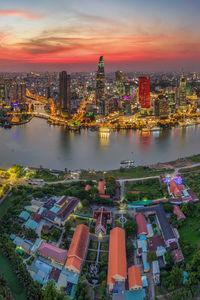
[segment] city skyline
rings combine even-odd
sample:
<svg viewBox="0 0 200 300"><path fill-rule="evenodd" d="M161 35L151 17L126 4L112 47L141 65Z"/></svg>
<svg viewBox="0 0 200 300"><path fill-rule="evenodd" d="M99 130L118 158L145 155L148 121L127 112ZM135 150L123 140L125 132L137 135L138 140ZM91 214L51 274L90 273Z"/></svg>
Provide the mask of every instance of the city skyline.
<svg viewBox="0 0 200 300"><path fill-rule="evenodd" d="M1 71L46 71L60 71L64 69L70 72L77 71L95 71L97 58L103 54L105 61L105 71L113 71L120 69L127 71L182 71L198 71L200 64L200 37L198 32L199 22L198 13L200 5L197 0L191 1L187 0L165 1L151 1L151 5L147 0L137 1L111 1L88 0L83 3L79 0L73 2L60 0L55 2L46 0L41 3L37 0L32 4L22 0L17 2L9 0L5 3L2 3L0 13L0 34L1 42L0 65Z"/></svg>

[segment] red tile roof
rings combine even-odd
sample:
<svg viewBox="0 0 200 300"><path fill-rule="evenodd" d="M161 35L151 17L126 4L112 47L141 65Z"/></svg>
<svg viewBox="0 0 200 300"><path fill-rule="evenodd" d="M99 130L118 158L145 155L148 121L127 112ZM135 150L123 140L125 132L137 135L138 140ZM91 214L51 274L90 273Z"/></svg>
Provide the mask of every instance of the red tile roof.
<svg viewBox="0 0 200 300"><path fill-rule="evenodd" d="M157 247L161 246L164 247L166 246L163 238L160 234L159 236L150 237L148 240L149 246L149 250L154 251L158 250L157 249Z"/></svg>
<svg viewBox="0 0 200 300"><path fill-rule="evenodd" d="M127 266L126 255L125 236L125 232L122 228L116 227L110 231L109 252L108 270L107 281L108 284L111 285L115 283L115 276L117 275L121 277L121 279L126 279L127 277Z"/></svg>
<svg viewBox="0 0 200 300"><path fill-rule="evenodd" d="M128 269L128 275L129 289L142 288L142 282L141 278L140 269L138 266L133 266Z"/></svg>
<svg viewBox="0 0 200 300"><path fill-rule="evenodd" d="M100 229L103 227L105 230L106 232L107 222L107 221L111 219L111 212L109 211L105 211L107 210L103 207L101 207L100 210L95 210L93 214L93 218L96 219L96 224L95 229L96 233L102 232L102 233L105 231Z"/></svg>
<svg viewBox="0 0 200 300"><path fill-rule="evenodd" d="M58 280L61 272L62 271L57 268L53 267L49 276L49 278L54 280L56 283Z"/></svg>
<svg viewBox="0 0 200 300"><path fill-rule="evenodd" d="M36 213L32 213L30 218L36 222L39 222L41 220L42 216L40 214Z"/></svg>
<svg viewBox="0 0 200 300"><path fill-rule="evenodd" d="M49 258L59 263L64 264L65 261L67 256L67 250L64 250L49 244L45 242L42 242L37 252L38 252L39 255Z"/></svg>
<svg viewBox="0 0 200 300"><path fill-rule="evenodd" d="M177 220L184 220L186 217L185 216L178 205L175 205L173 211L173 213L177 215Z"/></svg>
<svg viewBox="0 0 200 300"><path fill-rule="evenodd" d="M89 235L89 227L85 225L82 224L77 226L72 239L68 253L67 258L68 256L66 263L66 267L72 264L79 270L81 269L82 261L84 258L88 241ZM80 260L80 264L79 262Z"/></svg>
<svg viewBox="0 0 200 300"><path fill-rule="evenodd" d="M172 179L169 183L169 188L170 194L174 194L174 196L183 196L183 195L182 191L184 190L184 186L183 185L179 185L173 180Z"/></svg>
<svg viewBox="0 0 200 300"><path fill-rule="evenodd" d="M99 181L98 184L98 188L97 186L100 195L101 193L102 195L106 193L105 192L104 188L106 184L106 182L104 181Z"/></svg>
<svg viewBox="0 0 200 300"><path fill-rule="evenodd" d="M147 229L146 220L143 214L142 213L138 213L136 216L136 220L138 228L138 235L145 234L149 233L148 232Z"/></svg>

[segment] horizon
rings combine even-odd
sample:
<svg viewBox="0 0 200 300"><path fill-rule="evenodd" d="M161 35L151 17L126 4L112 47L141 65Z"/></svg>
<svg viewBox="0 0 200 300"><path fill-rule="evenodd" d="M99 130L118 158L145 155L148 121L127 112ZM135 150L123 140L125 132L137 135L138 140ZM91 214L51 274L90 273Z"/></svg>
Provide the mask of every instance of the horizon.
<svg viewBox="0 0 200 300"><path fill-rule="evenodd" d="M0 17L1 22L0 33L1 46L0 59L0 71L5 72L52 71L69 70L69 72L86 71L90 72L96 70L99 56L103 55L107 72L121 69L127 72L131 71L142 72L174 72L183 70L187 72L196 71L200 68L200 35L198 30L200 23L198 14L200 7L199 0L191 0L161 1L152 0L150 4L148 0L124 0L122 4L121 0L86 0L83 4L81 0L70 1L59 0L55 2L51 0L41 2L36 0L34 4L23 0L17 1L9 0L1 4Z"/></svg>

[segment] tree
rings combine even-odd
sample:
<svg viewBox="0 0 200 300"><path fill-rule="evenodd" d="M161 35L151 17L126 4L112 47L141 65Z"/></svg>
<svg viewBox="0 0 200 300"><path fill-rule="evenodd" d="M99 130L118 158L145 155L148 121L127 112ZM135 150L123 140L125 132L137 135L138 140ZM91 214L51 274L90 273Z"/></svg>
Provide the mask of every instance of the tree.
<svg viewBox="0 0 200 300"><path fill-rule="evenodd" d="M163 204L163 209L164 207L165 212L170 213L174 212L173 211L173 205L171 203L167 202Z"/></svg>
<svg viewBox="0 0 200 300"><path fill-rule="evenodd" d="M57 296L57 291L54 284L52 280L50 280L50 281L46 283L45 287L42 293L43 300L56 300L58 295Z"/></svg>
<svg viewBox="0 0 200 300"><path fill-rule="evenodd" d="M99 277L102 282L106 280L107 276L106 272L105 271L101 271L99 275Z"/></svg>
<svg viewBox="0 0 200 300"><path fill-rule="evenodd" d="M137 231L137 225L135 221L131 221L129 220L124 224L124 228L128 237L131 236L135 236L135 235Z"/></svg>
<svg viewBox="0 0 200 300"><path fill-rule="evenodd" d="M147 256L147 258L148 262L152 263L152 261L157 260L157 257L155 252L153 251L148 251Z"/></svg>
<svg viewBox="0 0 200 300"><path fill-rule="evenodd" d="M168 250L169 251L165 252L165 259L168 265L171 266L174 264L173 259L173 258L170 251Z"/></svg>
<svg viewBox="0 0 200 300"><path fill-rule="evenodd" d="M134 250L135 248L132 242L128 240L127 239L126 245L126 249L127 257L132 256L133 256Z"/></svg>

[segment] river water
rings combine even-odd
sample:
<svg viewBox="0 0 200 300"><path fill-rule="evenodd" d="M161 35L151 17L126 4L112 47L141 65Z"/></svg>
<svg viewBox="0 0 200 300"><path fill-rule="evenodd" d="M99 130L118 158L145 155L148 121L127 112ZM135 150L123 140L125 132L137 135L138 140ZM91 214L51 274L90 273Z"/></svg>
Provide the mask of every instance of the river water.
<svg viewBox="0 0 200 300"><path fill-rule="evenodd" d="M142 134L138 131L132 130L123 130L112 132L108 135L100 136L98 132L89 130L83 130L79 133L70 132L62 127L49 125L46 120L35 118L29 123L19 126L15 126L10 129L6 129L0 128L0 167L8 167L15 163L27 166L39 167L41 165L48 168L62 169L67 168L72 170L79 169L91 169L102 170L115 169L120 167L120 160L133 159L136 165L146 165L158 162L167 162L178 158L200 153L200 126L196 125L185 128L175 128L167 130Z"/></svg>

